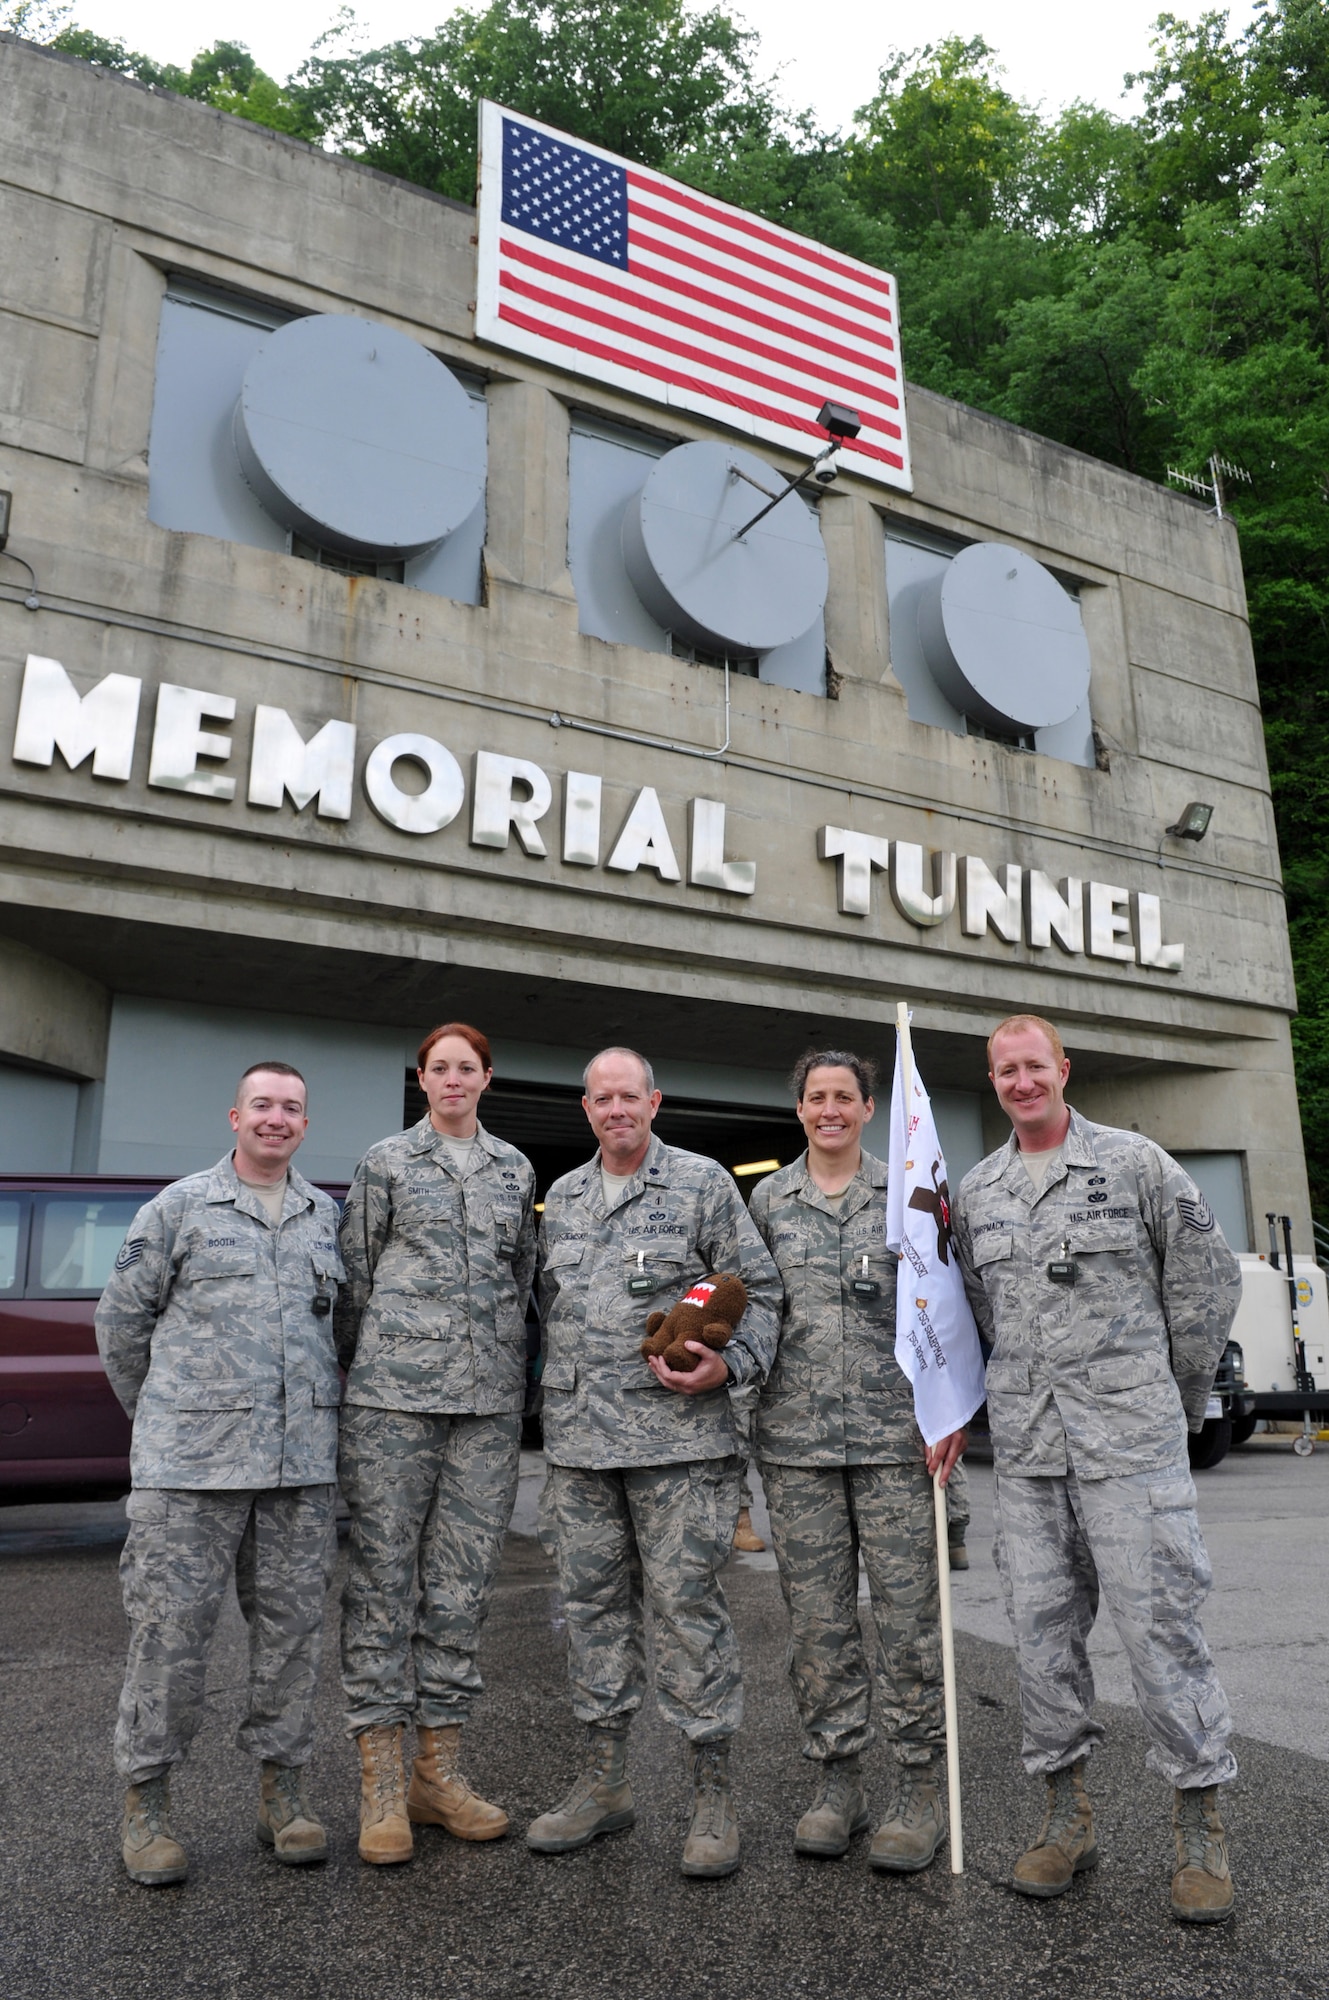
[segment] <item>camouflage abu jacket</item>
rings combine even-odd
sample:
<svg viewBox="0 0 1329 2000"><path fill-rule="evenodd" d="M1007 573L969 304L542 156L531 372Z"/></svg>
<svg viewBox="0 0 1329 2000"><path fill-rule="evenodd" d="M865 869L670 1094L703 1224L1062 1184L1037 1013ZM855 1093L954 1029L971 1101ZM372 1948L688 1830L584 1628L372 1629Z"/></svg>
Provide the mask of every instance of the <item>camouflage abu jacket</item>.
<svg viewBox="0 0 1329 2000"><path fill-rule="evenodd" d="M340 1389L332 1335L332 1305L344 1272L336 1241L337 1205L291 1168L279 1227L273 1229L257 1196L239 1180L229 1155L209 1171L174 1182L135 1216L95 1314L98 1348L113 1389L134 1420L131 1454L132 1483L138 1488L262 1488L331 1483L336 1477L337 1413Z"/></svg>
<svg viewBox="0 0 1329 2000"><path fill-rule="evenodd" d="M779 1269L785 1295L776 1360L758 1405L757 1448L760 1459L801 1466L912 1462L924 1456L909 1383L894 1358L897 1259L886 1248L886 1164L864 1150L859 1170L836 1208L808 1174L807 1154L758 1183L751 1200L751 1214Z"/></svg>
<svg viewBox="0 0 1329 2000"><path fill-rule="evenodd" d="M1093 1124L1073 1112L1064 1150L1037 1196L1012 1139L966 1175L954 1206L954 1240L979 1329L994 1347L986 1373L996 1470L1010 1474L1074 1474L1083 1480L1187 1466L1186 1424L1198 1429L1240 1295L1240 1270L1199 1190L1175 1160L1138 1133ZM1054 1282L1047 1267L1055 1261L1073 1265L1075 1283Z"/></svg>
<svg viewBox="0 0 1329 2000"><path fill-rule="evenodd" d="M549 1188L540 1234L540 1296L544 1333L544 1438L546 1457L555 1464L598 1469L656 1465L727 1456L739 1449L726 1385L693 1398L660 1386L638 1351L649 1313L669 1310L698 1277L715 1272L737 1272L747 1287L748 1305L724 1353L734 1383L763 1380L775 1351L780 1293L779 1278L731 1176L717 1162L652 1139L644 1161L609 1211L605 1208L599 1155Z"/></svg>
<svg viewBox="0 0 1329 2000"><path fill-rule="evenodd" d="M479 1128L464 1174L460 1174L427 1114L417 1126L372 1146L357 1170L343 1212L340 1240L348 1278L335 1319L338 1356L348 1370L347 1403L419 1413L496 1414L521 1410L525 1391L525 1310L535 1266L534 1172L523 1153Z"/></svg>

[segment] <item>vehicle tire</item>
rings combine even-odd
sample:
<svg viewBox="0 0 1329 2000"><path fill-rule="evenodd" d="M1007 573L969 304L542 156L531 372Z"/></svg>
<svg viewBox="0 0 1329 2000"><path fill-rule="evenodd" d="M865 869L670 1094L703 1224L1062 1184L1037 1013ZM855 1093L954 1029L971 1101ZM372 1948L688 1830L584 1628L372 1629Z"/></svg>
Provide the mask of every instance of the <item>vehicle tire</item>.
<svg viewBox="0 0 1329 2000"><path fill-rule="evenodd" d="M1188 1433L1188 1451L1191 1470L1208 1470L1218 1465L1227 1454L1233 1441L1233 1423L1231 1418L1225 1417L1206 1420L1200 1433Z"/></svg>
<svg viewBox="0 0 1329 2000"><path fill-rule="evenodd" d="M1255 1413L1231 1419L1232 1429L1231 1445L1234 1450L1243 1445L1251 1438L1260 1419Z"/></svg>

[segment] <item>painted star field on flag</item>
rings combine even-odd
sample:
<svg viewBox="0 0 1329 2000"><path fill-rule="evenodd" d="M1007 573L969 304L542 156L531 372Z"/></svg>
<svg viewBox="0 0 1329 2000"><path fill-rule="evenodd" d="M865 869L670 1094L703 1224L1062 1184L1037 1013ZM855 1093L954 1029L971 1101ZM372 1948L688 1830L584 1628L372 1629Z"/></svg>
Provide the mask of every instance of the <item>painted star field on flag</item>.
<svg viewBox="0 0 1329 2000"><path fill-rule="evenodd" d="M503 221L519 229L625 270L628 264L628 206L626 170L510 118L503 119Z"/></svg>

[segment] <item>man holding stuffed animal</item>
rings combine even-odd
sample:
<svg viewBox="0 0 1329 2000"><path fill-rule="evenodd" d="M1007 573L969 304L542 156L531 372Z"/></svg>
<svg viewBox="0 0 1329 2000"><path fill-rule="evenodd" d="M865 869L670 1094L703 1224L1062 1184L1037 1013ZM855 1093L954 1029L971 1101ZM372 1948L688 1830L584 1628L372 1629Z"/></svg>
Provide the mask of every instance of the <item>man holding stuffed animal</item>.
<svg viewBox="0 0 1329 2000"><path fill-rule="evenodd" d="M587 1065L583 1105L600 1149L590 1162L550 1187L542 1220L538 1283L544 1329L545 1530L555 1543L566 1616L574 1713L588 1727L584 1765L566 1799L530 1826L527 1843L536 1852L561 1854L633 1823L636 1814L626 1767L627 1730L645 1695L644 1595L652 1606L659 1709L686 1737L695 1800L681 1865L686 1875L718 1878L738 1868L741 1848L729 1784L728 1749L743 1714L738 1649L718 1572L729 1554L738 1513L741 1463L728 1389L766 1378L776 1347L781 1282L730 1175L712 1160L662 1144L651 1128L662 1099L646 1059L626 1048L609 1048ZM696 1325L701 1337L644 1359L648 1323L667 1338L680 1322ZM740 1279L746 1305L731 1286L711 1293L702 1281ZM723 1346L726 1314L734 1329Z"/></svg>

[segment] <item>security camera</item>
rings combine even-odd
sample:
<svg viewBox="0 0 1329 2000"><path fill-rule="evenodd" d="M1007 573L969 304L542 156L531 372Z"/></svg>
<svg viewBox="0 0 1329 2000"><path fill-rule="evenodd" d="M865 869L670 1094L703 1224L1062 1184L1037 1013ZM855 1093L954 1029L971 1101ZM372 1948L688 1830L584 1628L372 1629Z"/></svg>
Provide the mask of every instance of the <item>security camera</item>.
<svg viewBox="0 0 1329 2000"><path fill-rule="evenodd" d="M833 455L829 453L816 461L813 470L813 476L817 483L828 488L839 478L839 467Z"/></svg>

